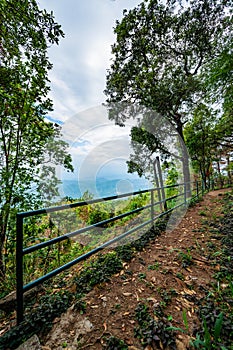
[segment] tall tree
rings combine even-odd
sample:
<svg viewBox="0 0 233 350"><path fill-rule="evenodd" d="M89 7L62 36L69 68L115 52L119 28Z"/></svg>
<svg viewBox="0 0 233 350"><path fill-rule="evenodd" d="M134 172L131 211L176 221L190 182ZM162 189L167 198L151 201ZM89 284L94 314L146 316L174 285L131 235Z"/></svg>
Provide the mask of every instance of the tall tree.
<svg viewBox="0 0 233 350"><path fill-rule="evenodd" d="M14 232L11 225L16 209L33 209L45 196L45 185L49 197L54 184L58 184L53 166L45 163L51 158L55 164L63 164L68 170L72 170L71 160L70 156L66 151L67 146L65 142L60 140L60 131L56 125L46 122L44 117L52 108L52 101L47 97L49 89L48 71L53 67L47 56L47 50L50 45L58 42L63 33L60 26L55 21L52 13L48 13L44 10L40 10L35 0L1 0L0 5L0 149L1 153L0 160L1 167L0 172L0 278L4 276L5 268L4 259L7 238ZM32 193L32 186L36 187Z"/></svg>
<svg viewBox="0 0 233 350"><path fill-rule="evenodd" d="M132 115L126 112L125 106L138 104L154 110L167 119L176 129L182 141L184 141L183 128L189 116L189 112L205 92L199 76L201 69L221 51L221 45L229 33L227 29L229 27L227 1L221 0L186 1L184 7L181 1L166 1L152 0L142 3L134 9L129 11L125 10L123 19L117 23L114 31L116 35L116 43L112 46L113 62L107 76L106 92L109 109L109 118L115 120L117 124L124 125L125 120ZM181 144L182 149L184 181L188 183L190 179L188 157L185 145Z"/></svg>
<svg viewBox="0 0 233 350"><path fill-rule="evenodd" d="M185 138L186 142L192 162L193 168L196 173L201 175L205 188L209 187L210 177L212 173L212 164L214 160L215 155L213 150L216 148L216 143L214 146L214 125L216 121L216 115L205 104L201 104L194 110L194 114L192 120L186 124L184 131Z"/></svg>
<svg viewBox="0 0 233 350"><path fill-rule="evenodd" d="M222 175L220 165L221 162L227 162L227 166L229 181L231 178L230 168L231 154L233 150L232 141L233 141L232 124L233 120L227 120L224 115L219 118L217 110L215 111L205 104L201 103L194 111L192 120L187 123L184 129L184 133L186 142L192 162L193 168L196 173L201 175L201 177L206 188L210 187L210 181L214 174L214 166L216 169L221 181Z"/></svg>
<svg viewBox="0 0 233 350"><path fill-rule="evenodd" d="M139 176L147 174L152 181L153 179L155 170L154 165L157 161L157 156L160 155L160 157L163 161L169 159L178 162L182 161L182 151L180 146L182 143L177 132L173 126L164 118L152 111L147 110L143 112L142 125L138 122L137 126L132 127L131 132L131 145L133 149L133 153L130 155L130 159L127 163L129 172L137 172Z"/></svg>

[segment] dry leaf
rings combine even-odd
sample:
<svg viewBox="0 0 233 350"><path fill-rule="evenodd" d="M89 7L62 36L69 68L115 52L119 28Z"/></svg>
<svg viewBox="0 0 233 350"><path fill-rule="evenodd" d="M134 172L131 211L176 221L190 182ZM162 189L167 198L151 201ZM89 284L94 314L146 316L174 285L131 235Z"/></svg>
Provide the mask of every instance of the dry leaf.
<svg viewBox="0 0 233 350"><path fill-rule="evenodd" d="M1 329L3 330L0 330L0 337L5 331L5 329Z"/></svg>
<svg viewBox="0 0 233 350"><path fill-rule="evenodd" d="M149 345L148 344L144 350L153 350L153 348Z"/></svg>
<svg viewBox="0 0 233 350"><path fill-rule="evenodd" d="M151 297L150 297L145 300L150 301L151 301L155 303L157 303L157 300L155 298Z"/></svg>
<svg viewBox="0 0 233 350"><path fill-rule="evenodd" d="M101 300L104 302L108 301L107 300L107 298L108 297L105 296L101 297Z"/></svg>
<svg viewBox="0 0 233 350"><path fill-rule="evenodd" d="M179 341L181 340L176 339L176 344L177 350L186 350L186 346L182 343L184 342Z"/></svg>
<svg viewBox="0 0 233 350"><path fill-rule="evenodd" d="M182 294L184 294L193 295L197 293L193 290L190 290L185 288L181 293Z"/></svg>
<svg viewBox="0 0 233 350"><path fill-rule="evenodd" d="M160 340L159 344L161 349L164 349L162 342Z"/></svg>
<svg viewBox="0 0 233 350"><path fill-rule="evenodd" d="M107 330L107 326L106 322L103 323L104 329L105 332Z"/></svg>
<svg viewBox="0 0 233 350"><path fill-rule="evenodd" d="M92 305L91 308L99 308L99 306L97 305Z"/></svg>
<svg viewBox="0 0 233 350"><path fill-rule="evenodd" d="M125 296L131 296L132 294L133 293L126 292L125 293L121 293Z"/></svg>

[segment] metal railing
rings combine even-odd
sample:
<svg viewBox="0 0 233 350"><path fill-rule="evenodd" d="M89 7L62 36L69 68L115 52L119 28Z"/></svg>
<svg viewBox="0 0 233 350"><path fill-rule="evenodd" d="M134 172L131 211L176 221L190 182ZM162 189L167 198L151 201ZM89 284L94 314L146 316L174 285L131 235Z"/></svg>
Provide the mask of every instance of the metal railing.
<svg viewBox="0 0 233 350"><path fill-rule="evenodd" d="M182 192L176 195L165 198L159 201L155 201L155 193L161 191L161 187L154 188L128 193L84 201L37 210L17 213L17 218L16 266L17 286L17 322L19 325L23 320L24 306L24 293L78 263L86 259L96 253L140 229L147 225L151 224L157 219L165 215L179 207L187 204L188 200L199 196L200 192L203 192L203 186L199 187L199 182L196 181L186 185L185 183L163 187L164 189L175 188L182 188ZM37 244L24 248L23 235L24 237L24 218L33 217L44 214L48 214L74 208L76 208L105 201L109 201L136 195L142 194L145 193L150 193L150 203L141 207L93 224L65 234ZM24 256L33 252L71 238L83 233L104 225L121 219L130 215L142 212L144 209L150 209L150 219L138 225L91 250L85 253L73 260L34 280L24 285L23 277L24 273L23 269L24 261ZM179 198L179 197L184 198L182 202L169 209L158 214L155 211L155 206L162 204L164 206L172 200ZM190 197L187 194L187 188L193 186Z"/></svg>

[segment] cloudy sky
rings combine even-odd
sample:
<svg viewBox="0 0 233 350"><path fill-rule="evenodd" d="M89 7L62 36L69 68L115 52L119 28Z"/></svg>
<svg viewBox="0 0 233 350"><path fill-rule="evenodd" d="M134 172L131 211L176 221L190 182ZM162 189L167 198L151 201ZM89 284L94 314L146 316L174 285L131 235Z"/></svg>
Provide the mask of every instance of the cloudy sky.
<svg viewBox="0 0 233 350"><path fill-rule="evenodd" d="M80 178L102 176L130 178L125 163L130 153L130 140L129 135L131 124L122 129L108 120L107 113L102 105L105 100L104 90L106 82L106 71L110 65L111 51L111 46L115 41L113 30L117 19L121 19L123 10L133 8L142 1L136 0L39 0L39 6L53 12L56 20L61 25L65 35L58 46L52 46L49 50L50 60L53 64L53 68L49 75L51 82L51 91L50 95L54 104L54 110L49 116L54 120L59 121L63 128L64 137L70 144L69 152L72 154L76 173L69 175L61 171L59 178Z"/></svg>
<svg viewBox="0 0 233 350"><path fill-rule="evenodd" d="M103 93L105 86L105 81L106 71L110 64L111 50L111 46L115 40L115 36L113 30L116 20L122 18L123 9L133 8L142 1L137 0L39 0L40 7L54 12L55 19L62 27L65 34L65 38L61 40L59 46L54 46L50 48L49 53L50 58L53 65L53 69L50 74L50 78L52 83L52 91L51 96L54 101L54 116L63 121L76 113L100 104L104 101L105 97Z"/></svg>

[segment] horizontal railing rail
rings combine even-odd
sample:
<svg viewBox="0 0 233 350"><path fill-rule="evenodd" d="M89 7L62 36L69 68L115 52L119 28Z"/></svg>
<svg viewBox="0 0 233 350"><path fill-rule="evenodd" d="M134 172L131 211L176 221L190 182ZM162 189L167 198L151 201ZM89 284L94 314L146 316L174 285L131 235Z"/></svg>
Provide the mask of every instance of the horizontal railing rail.
<svg viewBox="0 0 233 350"><path fill-rule="evenodd" d="M153 188L101 198L94 199L41 209L32 211L23 212L17 213L17 224L16 261L17 287L17 324L21 323L23 319L24 307L24 293L78 263L88 258L92 255L96 253L140 229L152 223L159 218L167 214L181 206L186 205L189 198L187 198L187 186L195 185L191 192L195 191L195 195L191 194L193 198L200 196L200 188L203 194L203 186L199 186L198 181L187 184L183 183L179 184ZM89 205L105 201L109 201L137 195L150 192L150 203L141 207L101 221L51 239L25 248L23 246L24 224L24 219L30 217L62 211ZM113 238L93 249L85 253L73 260L24 285L23 274L23 260L25 255L74 237L82 233L92 230L97 227L101 227L112 222L122 219L130 215L139 213L147 209L150 209L151 215L150 219ZM154 201L154 194L157 193L163 189L178 188L183 187L182 192L159 201ZM183 197L183 201L177 205L169 209L159 213L155 213L155 206L163 204L166 208L165 204L180 197Z"/></svg>

